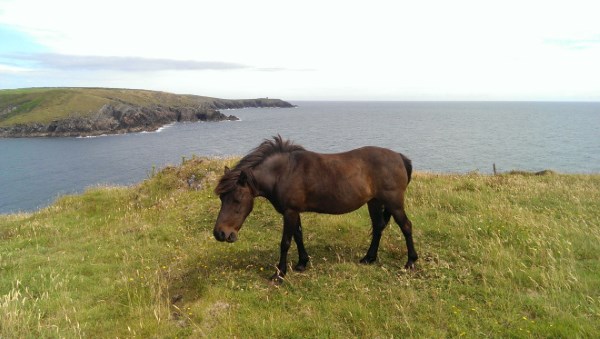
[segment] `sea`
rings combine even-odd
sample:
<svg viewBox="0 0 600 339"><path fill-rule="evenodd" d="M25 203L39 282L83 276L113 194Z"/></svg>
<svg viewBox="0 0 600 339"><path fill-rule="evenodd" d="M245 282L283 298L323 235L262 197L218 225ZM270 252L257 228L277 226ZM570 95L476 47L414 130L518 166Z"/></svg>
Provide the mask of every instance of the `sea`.
<svg viewBox="0 0 600 339"><path fill-rule="evenodd" d="M146 179L154 169L181 163L183 157L202 156L217 157L242 156L267 139L278 134L310 150L327 153L340 152L367 145L386 147L402 153L412 159L415 171L439 173L492 173L494 164L498 172L517 170L532 171L551 170L563 173L600 173L600 102L320 102L296 101L297 108L253 108L234 110L225 113L237 115L241 121L181 123L168 125L155 132L76 138L38 138L0 139L0 213L30 212L49 205L60 195L78 193L93 185L130 185Z"/></svg>

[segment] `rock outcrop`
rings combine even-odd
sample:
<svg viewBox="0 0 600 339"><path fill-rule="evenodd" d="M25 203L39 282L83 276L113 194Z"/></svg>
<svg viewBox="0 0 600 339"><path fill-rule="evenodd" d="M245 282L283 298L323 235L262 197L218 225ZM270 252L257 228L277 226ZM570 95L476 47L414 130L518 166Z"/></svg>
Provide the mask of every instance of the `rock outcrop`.
<svg viewBox="0 0 600 339"><path fill-rule="evenodd" d="M153 131L169 123L180 121L211 121L240 120L233 115L226 115L220 112L219 109L235 109L249 107L294 107L283 100L273 99L228 100L221 99L195 106L169 107L158 105L145 107L127 103L107 104L94 113L82 116L80 115L53 121L48 124L37 123L23 124L18 124L0 128L0 137L57 137L92 136L106 134L115 134L146 131Z"/></svg>

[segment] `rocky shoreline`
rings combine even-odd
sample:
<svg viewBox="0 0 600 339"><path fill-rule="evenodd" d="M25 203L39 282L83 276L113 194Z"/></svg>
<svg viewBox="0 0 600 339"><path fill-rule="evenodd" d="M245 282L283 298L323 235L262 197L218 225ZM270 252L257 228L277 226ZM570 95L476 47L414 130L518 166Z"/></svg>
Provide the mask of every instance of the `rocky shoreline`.
<svg viewBox="0 0 600 339"><path fill-rule="evenodd" d="M256 99L234 100L216 99L211 102L196 106L172 107L157 105L145 107L128 103L106 104L96 112L85 116L75 116L59 120L55 120L47 124L38 123L22 124L17 124L0 128L0 138L41 137L73 137L94 136L106 134L118 134L147 131L154 131L165 125L175 122L186 121L232 121L239 120L236 116L223 114L219 109L235 109L251 107L276 107L285 108L294 106L287 102L277 99Z"/></svg>

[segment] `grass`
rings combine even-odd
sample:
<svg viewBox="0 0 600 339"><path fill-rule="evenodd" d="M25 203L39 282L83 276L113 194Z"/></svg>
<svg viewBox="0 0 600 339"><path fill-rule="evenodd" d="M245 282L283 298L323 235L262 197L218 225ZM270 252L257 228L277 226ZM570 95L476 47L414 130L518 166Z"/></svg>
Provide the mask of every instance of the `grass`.
<svg viewBox="0 0 600 339"><path fill-rule="evenodd" d="M407 210L414 224L415 241L420 257L416 271L405 271L406 249L399 227L391 224L383 235L378 262L369 266L357 264L369 245L369 217L365 208L343 216L303 214L305 240L311 259L307 272L290 272L282 286L271 285L266 279L274 272L281 233L281 218L264 199L258 199L235 244L217 243L211 233L220 204L211 191L225 164L232 166L236 160L215 160L194 158L177 167L168 167L135 187L91 187L83 195L61 197L54 205L35 213L0 216L0 337L401 337L597 337L600 333L600 175L578 175L513 173L495 176L415 174L407 194ZM289 255L293 263L297 255L293 245Z"/></svg>
<svg viewBox="0 0 600 339"><path fill-rule="evenodd" d="M20 89L0 90L0 127L17 124L40 123L46 124L52 121L75 116L85 116L97 112L106 104L117 106L121 104L127 104L136 106L147 107L154 105L173 106L196 106L210 103L219 99L192 95L178 95L170 93L144 90L97 88L31 88L29 89Z"/></svg>

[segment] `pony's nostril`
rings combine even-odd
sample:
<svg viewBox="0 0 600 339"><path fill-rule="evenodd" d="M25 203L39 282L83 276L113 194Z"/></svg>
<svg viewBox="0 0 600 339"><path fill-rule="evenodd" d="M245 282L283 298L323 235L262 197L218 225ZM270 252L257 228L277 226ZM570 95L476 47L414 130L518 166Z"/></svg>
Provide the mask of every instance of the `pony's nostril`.
<svg viewBox="0 0 600 339"><path fill-rule="evenodd" d="M228 242L235 242L237 239L237 234L234 232L232 232L227 239Z"/></svg>
<svg viewBox="0 0 600 339"><path fill-rule="evenodd" d="M225 232L221 230L217 230L215 229L213 233L214 233L215 238L219 241L224 241L226 237Z"/></svg>

